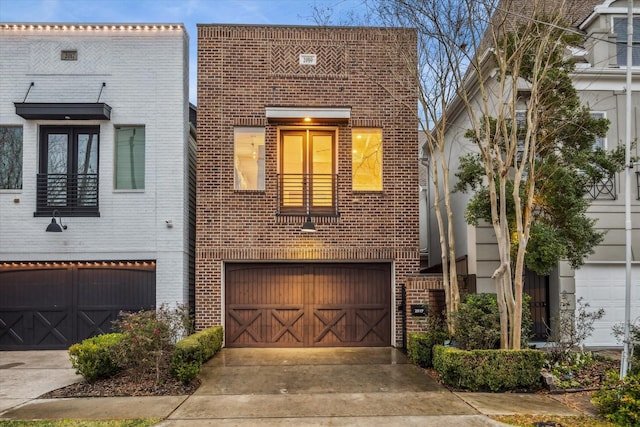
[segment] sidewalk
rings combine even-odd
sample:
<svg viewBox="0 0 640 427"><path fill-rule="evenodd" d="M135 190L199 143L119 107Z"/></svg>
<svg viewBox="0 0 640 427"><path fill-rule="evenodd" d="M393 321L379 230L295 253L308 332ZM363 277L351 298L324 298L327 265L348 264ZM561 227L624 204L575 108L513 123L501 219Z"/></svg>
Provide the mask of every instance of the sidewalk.
<svg viewBox="0 0 640 427"><path fill-rule="evenodd" d="M224 349L203 367L200 388L190 396L131 397L55 399L34 399L42 393L82 379L72 371L65 351L46 355L41 352L0 352L0 419L103 419L153 417L163 419L159 426L216 425L389 425L448 425L477 427L503 425L485 416L522 413L571 416L580 414L548 395L507 393L452 393L429 377L420 369L408 362L402 353L394 349L382 349L259 349Z"/></svg>

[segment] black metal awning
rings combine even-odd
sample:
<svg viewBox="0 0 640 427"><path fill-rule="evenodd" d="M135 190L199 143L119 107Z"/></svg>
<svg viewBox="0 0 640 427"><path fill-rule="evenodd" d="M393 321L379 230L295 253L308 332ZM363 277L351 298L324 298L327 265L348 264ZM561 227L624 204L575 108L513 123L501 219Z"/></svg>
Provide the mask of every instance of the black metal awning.
<svg viewBox="0 0 640 427"><path fill-rule="evenodd" d="M72 120L110 120L111 108L108 104L104 103L14 103L16 110L16 114L26 119Z"/></svg>

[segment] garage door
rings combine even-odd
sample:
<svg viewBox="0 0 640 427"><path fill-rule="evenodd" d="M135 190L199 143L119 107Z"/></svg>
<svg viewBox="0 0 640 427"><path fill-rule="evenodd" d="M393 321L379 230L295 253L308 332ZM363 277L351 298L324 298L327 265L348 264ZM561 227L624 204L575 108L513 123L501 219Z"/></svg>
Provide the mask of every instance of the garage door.
<svg viewBox="0 0 640 427"><path fill-rule="evenodd" d="M64 349L86 338L109 331L120 310L132 311L155 308L155 262L108 262L104 263L32 263L0 264L0 350L55 349Z"/></svg>
<svg viewBox="0 0 640 427"><path fill-rule="evenodd" d="M226 343L227 347L305 347L328 346L389 346L391 326L391 269L389 264L227 264L225 270L225 290L226 314L225 319Z"/></svg>
<svg viewBox="0 0 640 427"><path fill-rule="evenodd" d="M588 311L595 311L603 307L605 313L603 318L595 322L593 334L584 341L587 346L618 346L622 345L612 333L612 327L617 324L623 326L625 314L625 294L626 282L624 265L585 265L576 271L575 277L576 283L576 300L581 297L586 302L590 304ZM631 321L640 322L640 266L632 266L631 310Z"/></svg>

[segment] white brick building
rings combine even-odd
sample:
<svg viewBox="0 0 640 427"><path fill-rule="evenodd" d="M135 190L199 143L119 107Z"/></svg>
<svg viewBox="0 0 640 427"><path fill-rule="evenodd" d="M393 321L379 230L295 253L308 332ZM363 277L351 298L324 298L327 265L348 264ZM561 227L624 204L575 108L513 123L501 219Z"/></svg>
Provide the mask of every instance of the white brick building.
<svg viewBox="0 0 640 427"><path fill-rule="evenodd" d="M108 329L118 310L190 302L190 191L190 161L195 161L189 123L188 81L188 36L182 24L10 24L0 24L0 349L29 348L64 348L76 341ZM68 227L61 232L45 232L55 212L55 221Z"/></svg>

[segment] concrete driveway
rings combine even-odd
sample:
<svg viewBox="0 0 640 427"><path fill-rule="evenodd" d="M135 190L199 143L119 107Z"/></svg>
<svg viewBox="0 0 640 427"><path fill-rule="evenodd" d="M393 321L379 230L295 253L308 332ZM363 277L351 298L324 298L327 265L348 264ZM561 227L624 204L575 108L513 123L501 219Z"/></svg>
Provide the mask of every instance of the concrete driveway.
<svg viewBox="0 0 640 427"><path fill-rule="evenodd" d="M500 393L453 393L438 384L421 369L409 362L402 352L392 348L322 348L318 349L224 349L204 365L201 374L202 384L192 396L128 397L59 399L34 399L39 395L82 379L71 368L66 351L0 352L0 425L2 419L105 419L151 417L163 419L159 426L170 427L233 425L238 426L264 425L269 426L370 426L437 426L448 425L475 427L504 425L487 418L487 414L511 414L520 412L565 415L576 415L575 411L547 396L534 394Z"/></svg>
<svg viewBox="0 0 640 427"><path fill-rule="evenodd" d="M201 387L160 425L179 427L191 425L232 425L236 426L263 425L292 425L418 426L433 425L480 426L501 425L480 414L477 410L438 384L421 369L410 363L400 351L392 348L321 348L317 349L224 349L203 368Z"/></svg>
<svg viewBox="0 0 640 427"><path fill-rule="evenodd" d="M67 351L55 350L42 350L40 351L0 351L0 413L36 398L45 393L82 380L81 376L76 374L71 364Z"/></svg>

